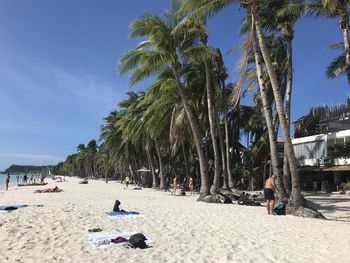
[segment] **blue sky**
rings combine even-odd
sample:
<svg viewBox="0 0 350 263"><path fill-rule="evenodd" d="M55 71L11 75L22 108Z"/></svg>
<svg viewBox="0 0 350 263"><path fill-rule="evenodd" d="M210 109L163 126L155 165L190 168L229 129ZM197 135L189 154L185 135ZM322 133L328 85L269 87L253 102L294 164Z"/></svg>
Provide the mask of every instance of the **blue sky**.
<svg viewBox="0 0 350 263"><path fill-rule="evenodd" d="M103 0L49 0L1 0L0 5L0 171L12 164L55 164L74 152L78 143L87 143L92 139L98 139L102 118L114 109L117 102L123 99L128 88L127 76L121 76L116 73L117 61L123 53L134 46L137 41L127 39L129 23L138 16L146 12L160 13L169 7L169 0L133 0L125 1ZM346 97L350 95L350 90L344 77L329 82L325 76L326 66L338 52L327 50L327 45L343 40L336 20L304 18L296 26L294 46L294 86L292 119L294 120L307 112L312 106L328 103L345 102ZM225 56L225 63L229 70L230 80L234 80L236 74L235 67L238 63L239 53L225 53L231 48L237 45L241 39L238 35L240 19L244 12L237 6L230 6L209 22L209 44L221 48ZM136 90L143 89L146 85L139 85ZM242 101L249 104L248 98Z"/></svg>

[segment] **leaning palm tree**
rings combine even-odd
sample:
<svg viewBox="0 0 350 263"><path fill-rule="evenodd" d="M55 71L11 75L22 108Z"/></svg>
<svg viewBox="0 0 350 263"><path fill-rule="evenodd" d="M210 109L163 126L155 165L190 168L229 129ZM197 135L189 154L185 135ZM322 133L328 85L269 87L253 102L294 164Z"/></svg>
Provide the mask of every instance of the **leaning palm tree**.
<svg viewBox="0 0 350 263"><path fill-rule="evenodd" d="M147 39L141 42L136 48L124 54L120 61L119 66L120 72L123 73L132 70L131 81L132 87L145 78L166 68L170 68L174 75L175 83L192 130L200 164L201 184L201 195L209 195L207 172L207 166L202 144L202 137L197 118L191 105L188 98L188 91L185 87L182 78L186 61L181 61L183 51L186 47L189 41L185 41L184 36L180 36L172 34L172 30L176 24L177 20L169 16L167 21L153 14L147 14L131 23L130 28L131 31L129 36L132 38L141 37Z"/></svg>
<svg viewBox="0 0 350 263"><path fill-rule="evenodd" d="M214 195L218 192L219 188L220 176L220 157L218 143L218 137L219 135L217 122L218 120L218 115L216 107L214 102L215 92L215 85L213 85L213 79L212 75L213 67L212 59L214 50L207 46L208 38L206 23L206 19L205 17L201 19L197 17L197 21L187 21L187 23L182 23L180 22L173 32L175 34L188 34L188 32L194 32L195 37L199 39L200 44L194 44L188 47L185 51L185 55L189 54L189 59L194 59L194 63L198 64L203 62L205 70L205 81L209 123L211 139L214 157L214 179L210 191L211 194Z"/></svg>

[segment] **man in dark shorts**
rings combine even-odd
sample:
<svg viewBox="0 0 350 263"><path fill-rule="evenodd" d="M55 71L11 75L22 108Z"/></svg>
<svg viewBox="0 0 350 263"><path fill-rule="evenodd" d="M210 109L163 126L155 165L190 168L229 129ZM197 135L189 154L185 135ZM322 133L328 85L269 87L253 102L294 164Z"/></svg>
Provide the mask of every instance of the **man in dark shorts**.
<svg viewBox="0 0 350 263"><path fill-rule="evenodd" d="M10 175L11 174L7 173L6 184L6 190L8 190L8 188L10 180Z"/></svg>
<svg viewBox="0 0 350 263"><path fill-rule="evenodd" d="M264 196L267 203L266 206L267 210L269 215L274 213L273 212L275 203L275 199L274 195L275 191L275 181L277 177L276 175L273 175L267 179L265 183L264 192Z"/></svg>

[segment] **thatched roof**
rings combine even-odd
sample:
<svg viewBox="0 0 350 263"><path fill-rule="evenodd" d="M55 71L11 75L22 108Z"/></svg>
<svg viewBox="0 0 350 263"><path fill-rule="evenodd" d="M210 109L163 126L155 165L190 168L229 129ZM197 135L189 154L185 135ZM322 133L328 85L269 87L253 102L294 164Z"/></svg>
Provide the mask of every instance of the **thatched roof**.
<svg viewBox="0 0 350 263"><path fill-rule="evenodd" d="M326 105L318 106L311 108L310 112L309 112L308 116L313 116L315 117L320 121L343 120L347 118L350 118L350 97L347 98L347 103L343 104Z"/></svg>

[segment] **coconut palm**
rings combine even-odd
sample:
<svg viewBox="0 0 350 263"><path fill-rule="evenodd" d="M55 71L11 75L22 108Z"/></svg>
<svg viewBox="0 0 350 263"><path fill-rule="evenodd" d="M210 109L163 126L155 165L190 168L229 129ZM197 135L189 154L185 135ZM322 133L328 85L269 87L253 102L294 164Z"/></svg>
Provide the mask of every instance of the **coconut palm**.
<svg viewBox="0 0 350 263"><path fill-rule="evenodd" d="M287 155L292 178L292 189L290 199L290 205L294 207L298 207L303 205L303 199L301 195L299 177L297 169L297 164L292 144L290 135L290 131L287 119L285 113L283 105L283 101L279 84L275 69L274 68L272 62L264 37L263 31L261 27L260 7L258 1L254 0L248 2L244 6L252 16L253 21L257 35L260 50L263 58L265 62L266 68L271 84L276 106L276 109L283 135L284 146L286 150Z"/></svg>
<svg viewBox="0 0 350 263"><path fill-rule="evenodd" d="M131 23L130 28L131 31L129 36L132 38L141 37L147 39L141 42L136 48L124 54L119 63L119 70L123 73L132 69L131 82L131 86L135 85L142 80L157 72L166 68L170 68L174 75L176 86L188 119L193 134L194 140L200 163L201 185L201 194L206 196L209 192L208 187L207 166L201 141L202 137L198 119L195 114L188 98L188 89L186 89L182 80L185 66L185 61L181 61L182 55L184 50L187 46L187 40L180 36L172 34L172 30L176 24L177 20L172 17L165 20L158 16L151 14L147 14Z"/></svg>

